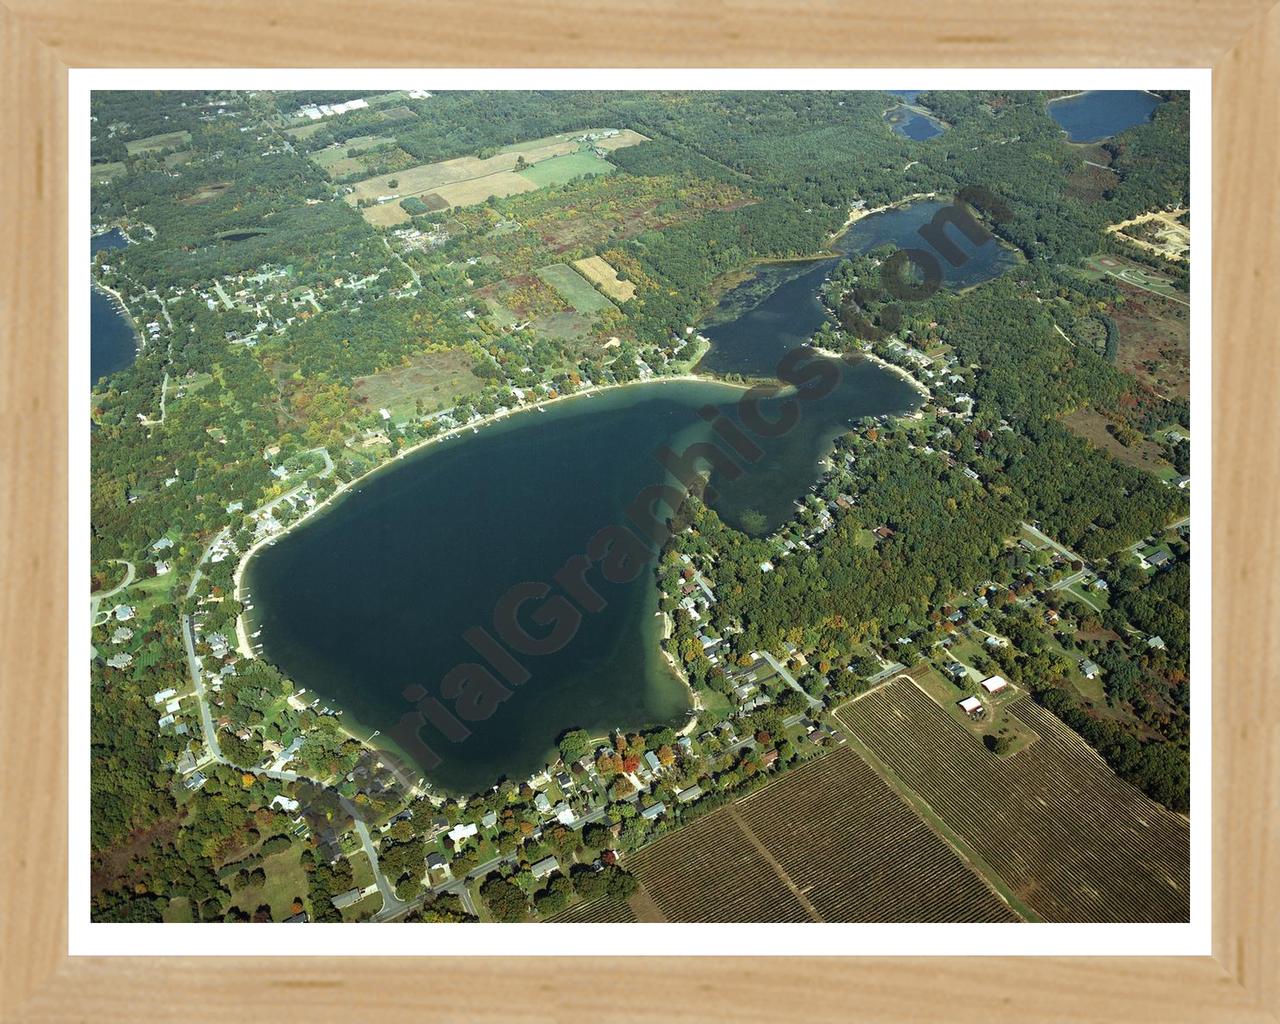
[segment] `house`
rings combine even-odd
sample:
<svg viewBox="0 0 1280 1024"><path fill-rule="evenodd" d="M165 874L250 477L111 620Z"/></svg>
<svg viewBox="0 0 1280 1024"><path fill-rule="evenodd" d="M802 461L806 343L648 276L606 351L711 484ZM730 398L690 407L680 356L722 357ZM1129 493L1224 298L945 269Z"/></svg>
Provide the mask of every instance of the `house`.
<svg viewBox="0 0 1280 1024"><path fill-rule="evenodd" d="M549 799L545 793L538 793L534 801L535 808L541 813L548 813L551 809L551 804Z"/></svg>
<svg viewBox="0 0 1280 1024"><path fill-rule="evenodd" d="M554 856L549 856L531 865L530 869L535 879L541 880L554 872L558 871L560 867L557 860Z"/></svg>
<svg viewBox="0 0 1280 1024"><path fill-rule="evenodd" d="M994 635L989 635L984 641L984 645L992 649L1003 649L1009 647L1009 642L1007 638Z"/></svg>
<svg viewBox="0 0 1280 1024"><path fill-rule="evenodd" d="M498 817L496 811L490 810L484 814L481 820L481 825L485 828L492 828L496 827Z"/></svg>
<svg viewBox="0 0 1280 1024"><path fill-rule="evenodd" d="M468 823L455 825L447 834L448 838L454 847L458 846L468 838L476 836L478 832L478 826L474 823Z"/></svg>
<svg viewBox="0 0 1280 1024"><path fill-rule="evenodd" d="M1162 650L1166 649L1166 645L1162 638L1156 634L1148 638L1146 642L1148 649L1158 650Z"/></svg>
<svg viewBox="0 0 1280 1024"><path fill-rule="evenodd" d="M164 703L176 695L176 689L170 688L158 692L153 695L153 703L160 704Z"/></svg>
<svg viewBox="0 0 1280 1024"><path fill-rule="evenodd" d="M982 712L983 708L981 700L976 695L967 697L958 702L960 708L968 714L973 715Z"/></svg>
<svg viewBox="0 0 1280 1024"><path fill-rule="evenodd" d="M170 713L177 713L180 709L180 701L176 699L167 702L165 710Z"/></svg>
<svg viewBox="0 0 1280 1024"><path fill-rule="evenodd" d="M1008 682L1002 677L998 675L994 675L981 681L980 684L989 694L994 694L1002 691L1008 687Z"/></svg>
<svg viewBox="0 0 1280 1024"><path fill-rule="evenodd" d="M571 776L567 772L561 771L555 777L557 783L562 790L568 790L573 784Z"/></svg>
<svg viewBox="0 0 1280 1024"><path fill-rule="evenodd" d="M762 573L773 571L774 567L770 561L764 561L759 564L759 567Z"/></svg>
<svg viewBox="0 0 1280 1024"><path fill-rule="evenodd" d="M644 755L644 760L650 771L656 774L661 770L661 764L653 751L646 751Z"/></svg>
<svg viewBox="0 0 1280 1024"><path fill-rule="evenodd" d="M310 919L306 911L302 911L285 919L283 923L308 923Z"/></svg>
<svg viewBox="0 0 1280 1024"><path fill-rule="evenodd" d="M1166 549L1160 549L1146 556L1145 561L1148 566L1153 568L1157 568L1171 561L1171 555Z"/></svg>
<svg viewBox="0 0 1280 1024"><path fill-rule="evenodd" d="M696 800L704 793L700 785L696 784L685 789L677 791L676 798L679 803L688 803Z"/></svg>
<svg viewBox="0 0 1280 1024"><path fill-rule="evenodd" d="M677 741L677 745L684 754L688 754L692 752L692 741L689 736L680 736Z"/></svg>
<svg viewBox="0 0 1280 1024"><path fill-rule="evenodd" d="M359 888L352 888L338 895L331 897L331 903L335 908L340 910L349 907L360 900L363 896L363 890Z"/></svg>
<svg viewBox="0 0 1280 1024"><path fill-rule="evenodd" d="M1188 489L1190 482L1190 476L1178 476L1172 481L1175 486L1180 489Z"/></svg>
<svg viewBox="0 0 1280 1024"><path fill-rule="evenodd" d="M642 810L640 816L645 819L651 821L655 820L666 812L665 804L662 802L657 802L651 806Z"/></svg>
<svg viewBox="0 0 1280 1024"><path fill-rule="evenodd" d="M945 671L957 682L964 680L968 675L968 671L965 665L957 661L952 661L947 664Z"/></svg>
<svg viewBox="0 0 1280 1024"><path fill-rule="evenodd" d="M554 813L557 820L562 824L568 827L572 827L575 823L577 819L573 811L567 803L562 802L554 807Z"/></svg>
<svg viewBox="0 0 1280 1024"><path fill-rule="evenodd" d="M1079 666L1080 670L1086 679L1094 679L1102 669L1096 663L1089 659L1082 659Z"/></svg>
<svg viewBox="0 0 1280 1024"><path fill-rule="evenodd" d="M778 757L778 751L772 748L761 754L761 763L763 767L768 768L776 764Z"/></svg>
<svg viewBox="0 0 1280 1024"><path fill-rule="evenodd" d="M278 807L282 810L291 813L298 811L300 805L299 801L287 797L283 795L276 795L270 803L270 807Z"/></svg>
<svg viewBox="0 0 1280 1024"><path fill-rule="evenodd" d="M119 604L112 609L112 613L118 622L130 621L135 616L135 609L125 604Z"/></svg>
<svg viewBox="0 0 1280 1024"><path fill-rule="evenodd" d="M203 786L207 779L203 772L197 771L186 779L184 784L189 790L194 791Z"/></svg>

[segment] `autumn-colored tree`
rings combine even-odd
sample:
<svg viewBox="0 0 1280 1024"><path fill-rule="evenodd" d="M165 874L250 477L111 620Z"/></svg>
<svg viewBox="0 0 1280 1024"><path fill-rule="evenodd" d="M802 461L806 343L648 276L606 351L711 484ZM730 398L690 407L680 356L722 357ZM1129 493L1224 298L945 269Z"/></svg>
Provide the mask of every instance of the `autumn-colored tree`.
<svg viewBox="0 0 1280 1024"><path fill-rule="evenodd" d="M670 746L664 744L658 749L657 756L661 764L665 766L669 766L673 764L675 760L674 752Z"/></svg>

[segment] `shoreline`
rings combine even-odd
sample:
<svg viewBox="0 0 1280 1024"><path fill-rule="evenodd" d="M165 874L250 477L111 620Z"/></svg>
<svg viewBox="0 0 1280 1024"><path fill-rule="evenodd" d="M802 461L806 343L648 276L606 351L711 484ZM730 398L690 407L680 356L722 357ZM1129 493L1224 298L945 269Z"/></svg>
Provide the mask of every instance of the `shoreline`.
<svg viewBox="0 0 1280 1024"><path fill-rule="evenodd" d="M135 337L135 360L145 348L145 339L138 325L137 320L122 295L115 289L97 280L91 275L91 289L96 290L113 298L118 306L120 315L124 318L129 325Z"/></svg>
<svg viewBox="0 0 1280 1024"><path fill-rule="evenodd" d="M841 228L834 232L830 237L832 241L836 240L854 224L867 217L892 210L907 207L917 202L938 198L939 193L935 192L913 194L875 208L864 208L852 210Z"/></svg>
<svg viewBox="0 0 1280 1024"><path fill-rule="evenodd" d="M395 464L404 457L473 429L477 431L485 426L561 402L636 385L679 382L712 383L742 391L749 390L749 385L739 384L708 375L685 372L677 374L604 385L598 385L524 405L501 414L495 413L474 422L461 425L415 443L349 481L341 482L321 501L278 532L255 541L239 558L233 577L232 598L243 605L245 574L250 561L258 552L307 522L369 477ZM236 618L237 650L242 658L257 659L258 655L250 642L244 610ZM695 694L686 677L675 672L690 694L691 716L677 735L686 735L696 728L698 718ZM384 749L374 743L375 735L362 736L339 720L340 732L378 753ZM388 745L398 761L413 764L398 748ZM435 785L425 780L426 791L436 792ZM415 793L420 789L416 783L411 787ZM457 796L469 796L475 794L451 794Z"/></svg>
<svg viewBox="0 0 1280 1024"><path fill-rule="evenodd" d="M870 361L897 375L912 385L915 390L928 400L933 400L932 392L905 368L884 359L868 351L859 353Z"/></svg>

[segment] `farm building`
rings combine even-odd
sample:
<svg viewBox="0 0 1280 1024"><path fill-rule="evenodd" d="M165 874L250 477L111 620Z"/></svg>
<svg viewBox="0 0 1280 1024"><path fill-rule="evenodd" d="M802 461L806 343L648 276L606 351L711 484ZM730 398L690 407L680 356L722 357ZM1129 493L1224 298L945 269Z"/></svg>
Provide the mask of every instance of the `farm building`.
<svg viewBox="0 0 1280 1024"><path fill-rule="evenodd" d="M994 675L981 681L981 685L988 693L993 694L1000 692L1007 688L1008 684L1005 679L998 675Z"/></svg>
<svg viewBox="0 0 1280 1024"><path fill-rule="evenodd" d="M1091 660L1087 659L1083 659L1080 663L1080 670L1086 679L1092 679L1096 677L1101 670L1099 666Z"/></svg>
<svg viewBox="0 0 1280 1024"><path fill-rule="evenodd" d="M960 708L968 714L973 715L983 710L983 706L981 701L976 695L965 698L958 702Z"/></svg>

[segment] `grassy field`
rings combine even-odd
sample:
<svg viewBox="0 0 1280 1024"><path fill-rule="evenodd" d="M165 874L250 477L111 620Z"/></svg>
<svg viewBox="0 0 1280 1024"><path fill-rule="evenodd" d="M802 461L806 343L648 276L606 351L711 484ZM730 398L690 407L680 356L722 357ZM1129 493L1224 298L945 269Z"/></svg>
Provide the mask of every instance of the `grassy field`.
<svg viewBox="0 0 1280 1024"><path fill-rule="evenodd" d="M368 410L388 408L396 419L405 419L415 414L417 400L422 399L424 412L429 413L450 407L461 397L479 392L483 385L472 371L472 358L460 349L453 349L448 351L427 353L413 358L408 366L399 366L368 376L357 378L353 381L353 391L357 397L367 401Z"/></svg>
<svg viewBox="0 0 1280 1024"><path fill-rule="evenodd" d="M111 162L92 165L91 172L91 182L98 183L108 181L126 172L126 164L122 162Z"/></svg>
<svg viewBox="0 0 1280 1024"><path fill-rule="evenodd" d="M464 207L481 203L492 197L499 198L534 190L537 186L533 182L513 171L504 170L495 173L441 185L432 192L422 195L423 200L429 200L432 195L439 197L447 207Z"/></svg>
<svg viewBox="0 0 1280 1024"><path fill-rule="evenodd" d="M750 921L906 922L911 921L1015 921L1018 917L850 749L843 748L796 769L757 792L694 822L626 859L628 867L642 883L631 907L643 919L685 922Z"/></svg>
<svg viewBox="0 0 1280 1024"><path fill-rule="evenodd" d="M295 897L305 898L308 891L308 881L301 863L302 843L295 841L288 849L266 858L262 865L266 873L266 883L260 887L247 887L233 891L233 897L228 906L236 906L252 915L259 905L268 904L271 908L273 921L283 921L292 914L291 905Z"/></svg>
<svg viewBox="0 0 1280 1024"><path fill-rule="evenodd" d="M126 142L125 147L129 156L136 156L150 152L187 145L191 138L190 132L183 130L149 136L142 139Z"/></svg>
<svg viewBox="0 0 1280 1024"><path fill-rule="evenodd" d="M536 270L537 275L554 288L560 296L576 310L581 313L590 315L613 307L612 303L572 268L564 264L553 264Z"/></svg>
<svg viewBox="0 0 1280 1024"><path fill-rule="evenodd" d="M585 277L594 284L598 285L609 297L619 302L625 302L635 294L635 283L619 279L616 269L599 255L573 261L573 266Z"/></svg>
<svg viewBox="0 0 1280 1024"><path fill-rule="evenodd" d="M629 129L622 129L617 135L607 138L594 140L592 145L610 152L643 142L650 141L648 137Z"/></svg>
<svg viewBox="0 0 1280 1024"><path fill-rule="evenodd" d="M536 187L542 187L563 184L578 177L612 173L616 169L613 165L589 152L577 152L553 157L524 168L519 173Z"/></svg>
<svg viewBox="0 0 1280 1024"><path fill-rule="evenodd" d="M1186 819L1160 806L1118 778L1081 738L1026 696L1012 703L1009 710L1041 739L1014 757L993 757L916 685L901 679L844 706L836 716L906 788L993 869L1002 884L1045 920L1067 922L1175 922L1189 919L1189 831Z"/></svg>
<svg viewBox="0 0 1280 1024"><path fill-rule="evenodd" d="M317 151L310 155L310 159L322 169L332 178L338 178L368 170L367 161L361 158L361 154L375 147L396 142L393 136L366 135L353 138ZM378 154L378 159L382 159L387 154ZM349 154L354 150L357 155L353 157Z"/></svg>
<svg viewBox="0 0 1280 1024"><path fill-rule="evenodd" d="M1121 257L1106 255L1096 255L1084 258L1086 267L1097 274L1104 274L1140 289L1179 301L1185 305L1189 305L1186 294L1175 288L1169 279Z"/></svg>
<svg viewBox="0 0 1280 1024"><path fill-rule="evenodd" d="M1096 447L1106 450L1118 462L1158 474L1167 471L1168 475L1176 475L1163 455L1161 446L1145 438L1131 446L1125 446L1107 429L1111 421L1101 413L1093 409L1081 408L1063 418L1064 425Z"/></svg>

